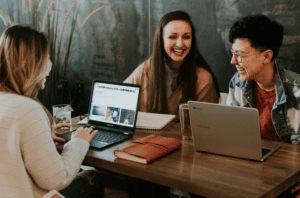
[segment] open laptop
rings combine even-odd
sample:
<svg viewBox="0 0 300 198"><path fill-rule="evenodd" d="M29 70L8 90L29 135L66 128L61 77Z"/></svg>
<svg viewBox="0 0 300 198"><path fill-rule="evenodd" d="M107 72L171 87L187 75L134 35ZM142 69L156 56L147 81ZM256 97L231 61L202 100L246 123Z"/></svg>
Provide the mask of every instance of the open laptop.
<svg viewBox="0 0 300 198"><path fill-rule="evenodd" d="M217 154L260 161L263 161L278 149L280 145L272 143L261 141L259 118L258 110L254 108L237 107L194 101L188 101L189 111L194 144L196 150Z"/></svg>
<svg viewBox="0 0 300 198"><path fill-rule="evenodd" d="M140 85L120 83L109 82L94 80L92 87L89 108L87 127L93 127L99 131L96 134L90 144L92 148L93 147L98 148L103 148L112 145L130 138L134 135L135 131L141 89ZM69 141L71 139L71 135L73 131L70 131L59 136Z"/></svg>

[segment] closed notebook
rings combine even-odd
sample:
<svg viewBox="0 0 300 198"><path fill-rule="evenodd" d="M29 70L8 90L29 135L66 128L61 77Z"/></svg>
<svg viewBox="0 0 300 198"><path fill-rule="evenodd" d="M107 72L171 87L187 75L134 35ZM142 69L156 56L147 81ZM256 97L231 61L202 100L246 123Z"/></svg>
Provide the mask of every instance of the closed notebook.
<svg viewBox="0 0 300 198"><path fill-rule="evenodd" d="M122 148L117 149L114 151L114 155L119 158L127 160L141 163L146 164L160 157L165 155L178 148L181 146L181 141L177 139L173 138L164 137L159 135L153 134L139 140L132 141L130 144Z"/></svg>

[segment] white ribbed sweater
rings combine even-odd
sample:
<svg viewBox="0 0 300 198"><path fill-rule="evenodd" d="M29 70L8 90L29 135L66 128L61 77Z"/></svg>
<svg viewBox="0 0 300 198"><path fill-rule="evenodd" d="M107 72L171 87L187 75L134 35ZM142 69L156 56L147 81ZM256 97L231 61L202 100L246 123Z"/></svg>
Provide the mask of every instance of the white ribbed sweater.
<svg viewBox="0 0 300 198"><path fill-rule="evenodd" d="M47 116L40 104L29 98L17 95L0 92L0 197L26 198L41 197L49 191L53 189L60 190L68 186L76 176L82 162L89 148L89 144L87 141L77 138L65 144L63 151L61 155L57 152L55 145L51 137L51 132Z"/></svg>

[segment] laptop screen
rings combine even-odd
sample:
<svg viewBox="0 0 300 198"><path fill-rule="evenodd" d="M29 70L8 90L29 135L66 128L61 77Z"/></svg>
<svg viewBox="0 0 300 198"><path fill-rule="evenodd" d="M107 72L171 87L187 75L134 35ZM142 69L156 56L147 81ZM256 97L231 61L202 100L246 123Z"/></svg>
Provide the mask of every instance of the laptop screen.
<svg viewBox="0 0 300 198"><path fill-rule="evenodd" d="M140 85L135 85L120 83L113 83L97 81L94 81L93 86L92 95L90 104L89 117L89 123L107 127L111 127L121 129L125 129L135 128L138 106L140 91Z"/></svg>

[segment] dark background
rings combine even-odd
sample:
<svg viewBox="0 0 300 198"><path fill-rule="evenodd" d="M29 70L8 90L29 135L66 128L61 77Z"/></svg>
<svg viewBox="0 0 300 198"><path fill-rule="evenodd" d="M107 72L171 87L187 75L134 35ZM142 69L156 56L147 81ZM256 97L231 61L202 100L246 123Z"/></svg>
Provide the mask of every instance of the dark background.
<svg viewBox="0 0 300 198"><path fill-rule="evenodd" d="M280 50L278 59L282 66L300 74L300 4L299 0L56 0L56 11L62 14L61 24L65 14L73 2L80 3L79 13L72 46L67 72L69 99L70 101L74 99L72 94L78 89L78 83L82 83L83 87L83 97L75 96L81 100L78 102L86 108L89 102L90 91L93 79L116 81L121 82L141 63L149 57L152 47L152 43L156 27L161 17L168 12L176 10L183 10L189 13L195 26L199 49L217 77L221 92L228 92L228 84L230 79L236 71L235 67L230 64L230 58L226 52L231 46L228 40L228 33L231 26L238 18L251 14L263 14L283 24L284 28L284 38L283 45ZM81 24L87 15L94 10L103 5L109 5L104 10L94 15L83 29L80 28ZM8 14L7 0L0 0L0 9ZM51 0L45 0L43 8L41 12L44 13ZM6 27L1 19L0 22L0 33L2 34ZM17 13L17 2L21 2L21 0L9 0L15 2L14 13Z"/></svg>

